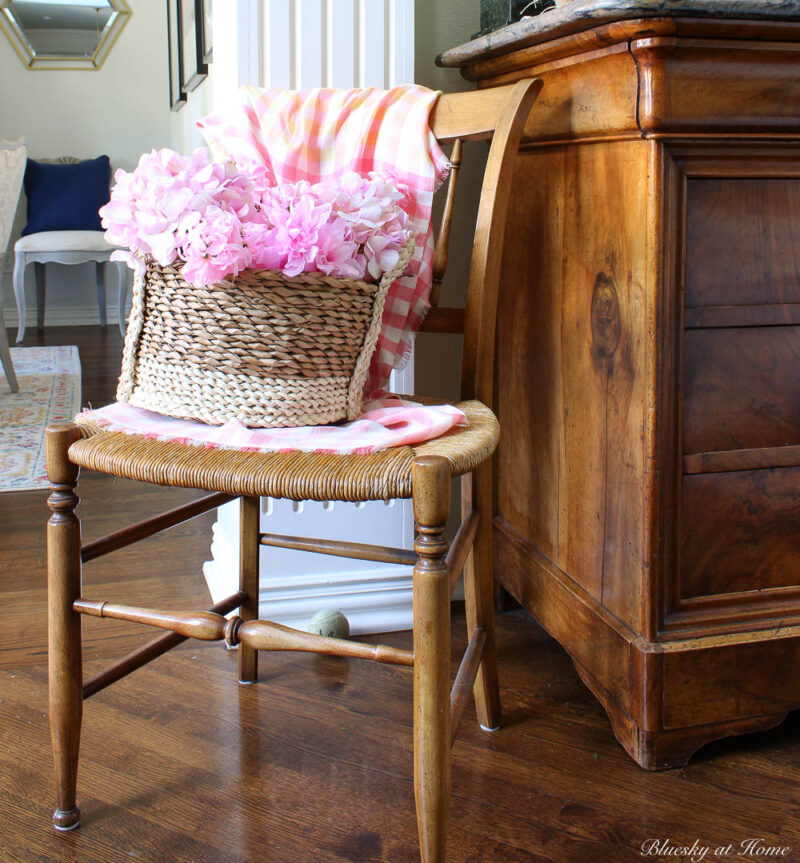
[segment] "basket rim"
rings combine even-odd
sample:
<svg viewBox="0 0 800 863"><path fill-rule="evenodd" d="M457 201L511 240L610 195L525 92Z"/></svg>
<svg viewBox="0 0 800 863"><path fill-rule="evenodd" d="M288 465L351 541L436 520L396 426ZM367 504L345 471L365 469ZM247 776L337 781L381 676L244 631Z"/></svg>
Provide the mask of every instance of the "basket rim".
<svg viewBox="0 0 800 863"><path fill-rule="evenodd" d="M161 265L154 259L148 257L146 263L148 274L151 270L163 273L171 271L182 278L192 288L199 291L212 289L215 285L232 286L238 286L237 281L241 275L245 273L269 275L288 283L296 282L300 284L311 286L321 283L334 288L338 285L361 288L373 293L379 289L385 273L377 280L373 282L368 282L364 280L344 278L329 276L319 271L302 272L290 277L280 269L257 268L248 268L241 271L237 276L221 279L202 287L195 286L183 277L183 268L184 262L175 262L169 265Z"/></svg>

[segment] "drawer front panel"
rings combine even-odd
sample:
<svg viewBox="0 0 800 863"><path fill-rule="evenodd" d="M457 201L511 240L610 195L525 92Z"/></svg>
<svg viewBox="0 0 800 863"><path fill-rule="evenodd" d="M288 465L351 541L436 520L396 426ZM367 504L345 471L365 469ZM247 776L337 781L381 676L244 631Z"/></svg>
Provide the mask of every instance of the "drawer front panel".
<svg viewBox="0 0 800 863"><path fill-rule="evenodd" d="M683 483L682 538L680 599L800 585L800 467L788 468L684 476Z"/></svg>
<svg viewBox="0 0 800 863"><path fill-rule="evenodd" d="M686 330L685 337L684 377L684 453L785 446L800 444L800 326L779 326Z"/></svg>
<svg viewBox="0 0 800 863"><path fill-rule="evenodd" d="M780 178L708 179L695 177L687 179L686 294L686 307L800 303L800 178Z"/></svg>

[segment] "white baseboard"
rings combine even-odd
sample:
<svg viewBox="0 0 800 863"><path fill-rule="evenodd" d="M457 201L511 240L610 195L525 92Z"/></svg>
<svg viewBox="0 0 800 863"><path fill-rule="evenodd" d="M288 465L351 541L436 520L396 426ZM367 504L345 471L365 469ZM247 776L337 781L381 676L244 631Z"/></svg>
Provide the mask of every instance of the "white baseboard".
<svg viewBox="0 0 800 863"><path fill-rule="evenodd" d="M311 618L322 609L336 609L347 617L352 635L408 630L412 628L412 573L407 569L396 574L387 570L368 573L368 583L347 579L345 573L338 573L332 578L289 591L282 582L275 590L266 589L263 575L259 594L259 617L294 628L307 631ZM238 585L235 573L223 572L216 559L204 562L203 571L213 603L217 602L236 592Z"/></svg>
<svg viewBox="0 0 800 863"><path fill-rule="evenodd" d="M100 325L98 306L94 306L46 307L45 326L69 326ZM7 328L16 328L20 324L16 306L4 308L3 316ZM118 320L118 307L109 305L107 309L107 323L116 327ZM28 307L26 315L26 327L36 327L36 310Z"/></svg>
<svg viewBox="0 0 800 863"><path fill-rule="evenodd" d="M277 571L272 579L269 573L262 570L259 591L259 617L306 631L311 618L323 608L339 610L348 618L351 635L406 630L412 628L412 569L388 565L354 571L343 571L289 576ZM217 603L238 590L238 559L230 548L224 532L215 523L212 550L213 559L204 563L203 570L213 603Z"/></svg>

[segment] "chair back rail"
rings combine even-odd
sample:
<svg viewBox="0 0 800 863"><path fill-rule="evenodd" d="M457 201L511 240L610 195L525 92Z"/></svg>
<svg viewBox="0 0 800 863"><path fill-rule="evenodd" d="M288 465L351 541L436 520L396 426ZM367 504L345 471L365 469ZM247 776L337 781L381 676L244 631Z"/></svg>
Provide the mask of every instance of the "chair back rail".
<svg viewBox="0 0 800 863"><path fill-rule="evenodd" d="M543 84L540 79L528 79L490 90L441 95L432 116L431 128L441 144L454 142L453 162L460 165L461 141L492 139L484 175L478 211L465 309L438 308L439 287L446 268L457 172L451 176L434 258L434 287L432 293L432 307L422 327L423 331L465 333L462 357L461 399L475 398L490 406L492 402L495 327L505 227L513 180L513 166L526 120Z"/></svg>
<svg viewBox="0 0 800 863"><path fill-rule="evenodd" d="M492 138L499 126L500 118L508 104L514 89L521 85L531 85L536 79L527 79L516 83L492 88L441 95L432 113L431 120L431 128L440 144L451 144L458 138L465 140L487 140ZM536 86L536 93L542 86L540 81Z"/></svg>

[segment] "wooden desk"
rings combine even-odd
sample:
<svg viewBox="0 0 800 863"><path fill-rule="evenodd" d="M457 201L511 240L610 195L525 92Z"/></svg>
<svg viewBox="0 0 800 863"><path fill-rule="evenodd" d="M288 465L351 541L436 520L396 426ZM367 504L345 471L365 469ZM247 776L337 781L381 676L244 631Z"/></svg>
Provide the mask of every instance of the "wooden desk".
<svg viewBox="0 0 800 863"><path fill-rule="evenodd" d="M579 1L448 52L439 59L485 88L533 75L545 81L516 166L515 192L504 254L507 277L499 315L497 408L504 429L497 461L495 528L496 576L569 652L582 678L605 707L620 743L643 768L683 765L698 747L714 739L774 726L800 704L800 143L800 13L796 3Z"/></svg>

